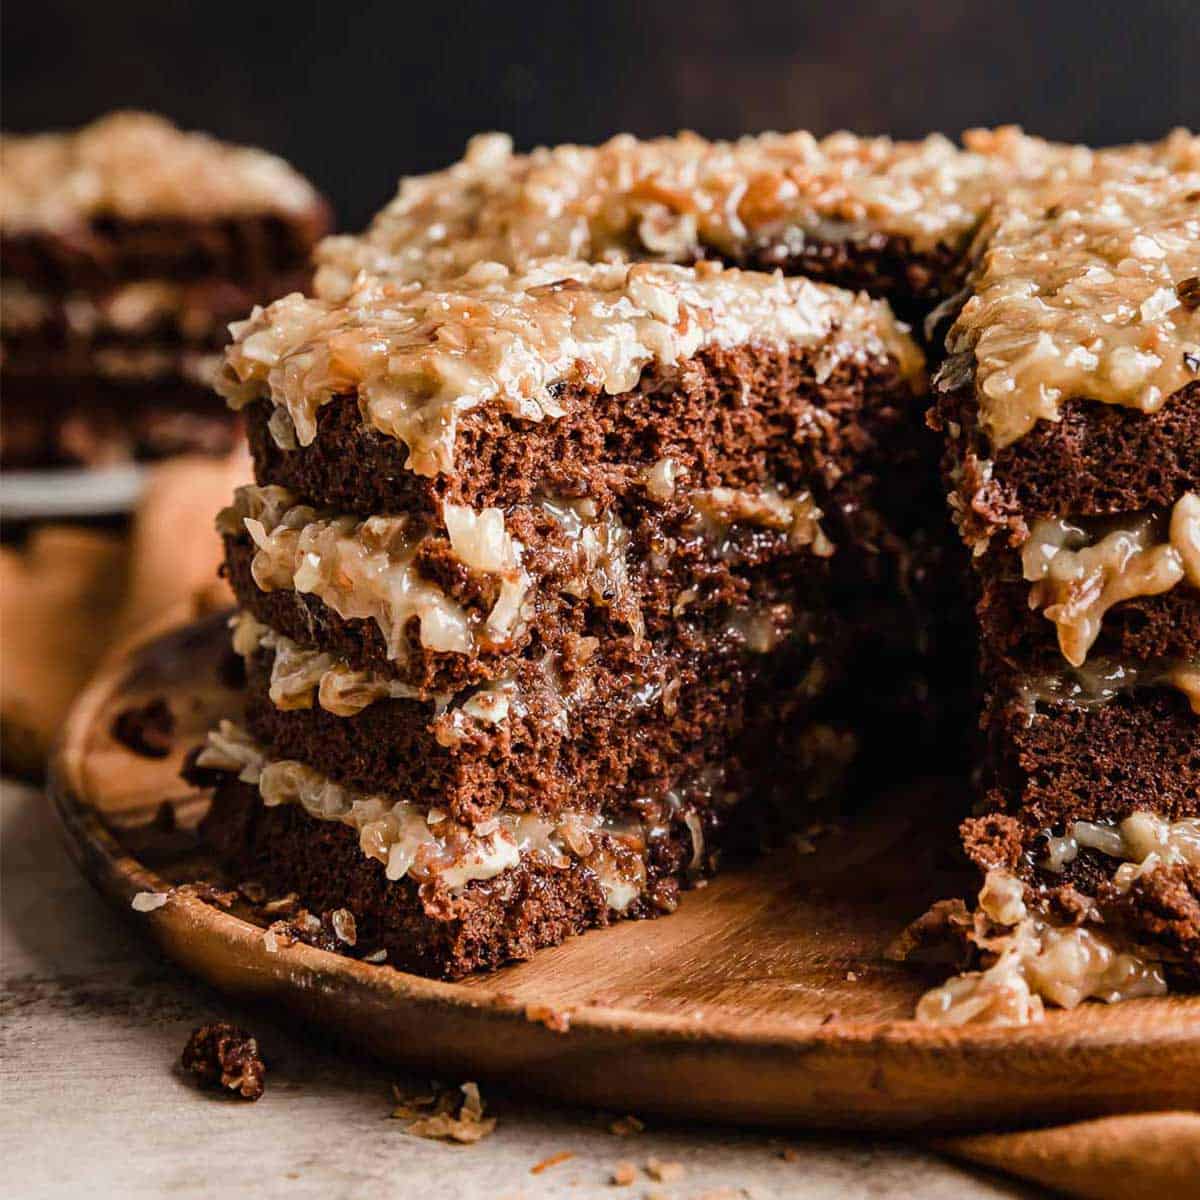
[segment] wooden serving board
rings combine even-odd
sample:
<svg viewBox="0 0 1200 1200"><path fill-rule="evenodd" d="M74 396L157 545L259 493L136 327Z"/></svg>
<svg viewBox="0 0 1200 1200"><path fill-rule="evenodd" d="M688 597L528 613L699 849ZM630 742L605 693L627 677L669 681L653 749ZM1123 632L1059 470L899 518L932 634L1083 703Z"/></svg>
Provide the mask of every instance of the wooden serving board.
<svg viewBox="0 0 1200 1200"><path fill-rule="evenodd" d="M887 961L882 951L901 928L937 898L965 892L946 831L965 801L932 784L881 800L878 818L817 838L814 853L782 855L727 872L685 897L676 915L586 934L522 964L456 984L437 982L297 944L268 953L260 926L193 895L175 894L158 910L141 915L129 909L134 894L204 877L210 871L191 832L207 801L178 778L182 757L219 715L235 714L238 696L220 684L218 664L228 641L222 617L161 633L115 657L81 696L64 731L52 770L52 792L72 853L85 873L172 959L232 996L269 1001L375 1055L447 1079L480 1079L618 1112L823 1128L915 1130L992 1127L1200 1104L1200 996L1086 1005L1023 1028L937 1029L910 1020L916 998L938 977ZM115 714L158 695L167 698L177 721L170 755L155 760L132 752L111 736ZM176 811L177 829L164 835L153 819L165 800Z"/></svg>

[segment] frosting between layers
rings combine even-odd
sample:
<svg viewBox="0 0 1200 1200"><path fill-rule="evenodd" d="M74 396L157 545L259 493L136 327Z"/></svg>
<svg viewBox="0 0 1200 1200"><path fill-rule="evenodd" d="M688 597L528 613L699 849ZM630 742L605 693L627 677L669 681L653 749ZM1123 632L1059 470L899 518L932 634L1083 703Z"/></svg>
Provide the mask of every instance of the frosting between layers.
<svg viewBox="0 0 1200 1200"><path fill-rule="evenodd" d="M318 249L317 294L333 297L347 296L359 270L401 281L447 278L487 259L521 270L540 257L561 256L595 261L638 258L692 263L710 250L735 259L764 244L800 251L807 237L835 244L880 235L902 239L916 252L963 245L999 189L1050 175L1086 176L1099 155L1085 147L1051 144L1008 127L966 133L964 150L939 134L914 143L838 132L819 140L806 132L766 133L729 142L710 142L690 132L643 142L622 134L597 147L562 145L517 156L507 135L489 133L470 140L464 160L441 172L402 180L396 198L375 218L365 236L327 238ZM1151 148L1133 147L1099 154L1147 155Z"/></svg>
<svg viewBox="0 0 1200 1200"><path fill-rule="evenodd" d="M339 303L290 295L236 324L218 389L234 409L264 397L288 411L299 446L313 443L318 409L337 394L356 393L364 423L408 447L407 468L427 477L452 470L457 423L464 412L493 403L512 417L536 422L564 416L556 386L569 381L598 385L611 395L633 390L648 364L673 365L707 346L755 345L820 347L819 379L844 362L893 357L915 386L921 375L922 355L884 305L807 280L722 269L708 262L689 268L657 264L587 264L561 261L545 262L521 276L496 263L480 262L459 278L430 289L362 277Z"/></svg>
<svg viewBox="0 0 1200 1200"><path fill-rule="evenodd" d="M1186 864L1200 867L1200 817L1184 818L1171 822L1149 811L1138 811L1120 821L1105 822L1073 821L1061 836L1046 832L1047 855L1038 865L1054 872L1060 872L1077 857L1081 849L1091 849L1123 862L1112 879L1118 892L1126 893L1137 879L1163 866Z"/></svg>
<svg viewBox="0 0 1200 1200"><path fill-rule="evenodd" d="M1086 926L1058 927L1026 909L1023 883L1006 870L989 870L979 897L980 911L996 928L978 943L993 961L983 970L963 973L924 994L917 1005L916 1018L923 1023L953 1026L969 1024L1018 1025L1043 1019L1045 1000L1069 1010L1089 998L1111 1003L1131 998L1163 995L1168 990L1161 966L1120 948L1106 935Z"/></svg>
<svg viewBox="0 0 1200 1200"><path fill-rule="evenodd" d="M417 619L421 644L431 651L466 654L482 646L495 647L511 642L523 626L523 607L532 583L521 565L522 546L505 529L503 511L492 507L478 512L463 506L444 504L443 517L454 553L469 570L499 579L499 594L487 618L479 618L422 575L412 562L431 535L408 516L363 518L327 514L297 501L286 488L247 486L236 489L234 504L218 515L217 528L222 533L236 535L246 529L257 547L250 569L260 590L292 590L317 596L344 619L373 619L383 636L390 659L403 660L407 653L406 630L410 620Z"/></svg>
<svg viewBox="0 0 1200 1200"><path fill-rule="evenodd" d="M72 335L79 338L90 338L103 333L130 335L143 333L166 321L184 338L196 341L214 334L222 325L209 302L199 299L196 288L166 280L144 279L123 284L100 296L81 292L73 293L61 298L31 290L18 280L0 280L0 332L11 335L33 333L61 317Z"/></svg>
<svg viewBox="0 0 1200 1200"><path fill-rule="evenodd" d="M1187 493L1176 503L1169 516L1146 514L1127 519L1099 538L1088 529L1095 521L1075 523L1062 519L1041 520L1034 527L1021 552L1024 578L1032 583L1028 602L1056 625L1061 653L1075 667L1082 665L1100 633L1103 619L1109 608L1131 598L1161 594L1184 582L1200 589L1200 493Z"/></svg>
<svg viewBox="0 0 1200 1200"><path fill-rule="evenodd" d="M339 822L355 830L363 854L382 863L390 882L409 877L419 884L438 883L458 894L472 881L491 879L531 857L561 870L581 865L594 872L609 908L621 913L647 889L646 857L653 841L666 833L675 815L686 821L693 840L693 867L699 867L704 851L702 827L692 812L683 812L680 802L669 797L654 820L638 821L573 810L550 816L525 813L501 813L473 826L463 825L436 808L422 809L344 787L295 759L270 761L247 734L231 722L223 721L196 758L199 766L236 773L241 780L256 785L265 805L298 804L314 819Z"/></svg>
<svg viewBox="0 0 1200 1200"><path fill-rule="evenodd" d="M113 217L133 221L155 219L202 219L245 214L294 214L311 208L320 201L312 186L282 159L257 149L224 143L202 133L184 132L159 116L136 112L116 112L73 132L0 136L0 225L6 233L62 231L97 217Z"/></svg>
<svg viewBox="0 0 1200 1200"><path fill-rule="evenodd" d="M425 700L422 691L394 678L363 670L357 670L326 652L305 648L259 621L250 613L241 610L231 620L233 649L244 658L252 657L260 648L273 652L269 697L274 706L282 711L311 708L315 700L325 710L336 716L351 717L381 699ZM439 694L433 701L435 707L446 707L451 697Z"/></svg>
<svg viewBox="0 0 1200 1200"><path fill-rule="evenodd" d="M1032 716L1037 703L1060 704L1078 708L1092 708L1105 705L1122 693L1145 687L1166 686L1175 688L1186 696L1194 712L1200 715L1200 659L1129 664L1101 658L1063 671L1023 677L1018 687L1018 694Z"/></svg>
<svg viewBox="0 0 1200 1200"><path fill-rule="evenodd" d="M1097 160L1100 177L1085 185L1050 187L1001 208L978 239L984 249L970 280L970 295L950 332L946 348L960 360L947 366L943 380L952 387L964 362L973 366L980 422L997 450L1019 440L1041 420L1058 420L1063 403L1075 397L1155 412L1176 392L1200 379L1200 137L1178 132L1158 159Z"/></svg>

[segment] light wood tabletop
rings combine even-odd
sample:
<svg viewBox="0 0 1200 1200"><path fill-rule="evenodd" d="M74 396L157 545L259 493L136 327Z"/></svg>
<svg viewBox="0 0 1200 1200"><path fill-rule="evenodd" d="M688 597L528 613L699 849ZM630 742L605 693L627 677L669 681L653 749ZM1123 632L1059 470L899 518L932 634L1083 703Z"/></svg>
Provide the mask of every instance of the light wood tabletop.
<svg viewBox="0 0 1200 1200"><path fill-rule="evenodd" d="M1 1194L33 1199L70 1196L275 1197L437 1197L441 1200L536 1200L543 1197L768 1200L815 1197L1007 1197L1031 1194L1013 1183L962 1169L917 1147L872 1140L747 1133L729 1129L654 1125L631 1137L616 1137L607 1128L616 1114L541 1108L486 1088L483 1097L499 1122L492 1136L472 1146L448 1145L407 1134L404 1121L390 1119L392 1083L407 1091L425 1090L428 1081L409 1078L279 1025L269 1013L236 1007L154 955L84 881L67 858L48 804L40 791L5 780L0 786L2 875L0 1119ZM191 1029L210 1020L233 1020L256 1034L268 1063L267 1094L253 1105L199 1091L176 1065ZM683 1177L657 1181L645 1169L650 1160L683 1166ZM614 1185L613 1172L624 1161L635 1169L634 1183Z"/></svg>

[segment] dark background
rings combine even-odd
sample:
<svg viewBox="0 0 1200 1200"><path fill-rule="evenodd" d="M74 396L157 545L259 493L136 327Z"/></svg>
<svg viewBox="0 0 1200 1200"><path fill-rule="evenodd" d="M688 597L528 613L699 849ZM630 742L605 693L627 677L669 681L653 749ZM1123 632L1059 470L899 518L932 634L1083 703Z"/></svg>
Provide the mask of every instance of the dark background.
<svg viewBox="0 0 1200 1200"><path fill-rule="evenodd" d="M508 129L521 147L564 140L593 142L623 128L644 135L692 128L714 137L772 128L808 127L819 133L842 127L907 136L1015 121L1049 137L1098 142L1157 136L1174 124L1200 125L1200 0L927 0L923 3L765 3L760 0L595 0L591 3L343 3L146 0L7 0L3 5L3 124L11 131L66 127L118 106L150 107L191 126L270 148L288 157L332 197L344 228L359 227L391 194L398 175L436 168L458 157L469 134L480 129Z"/></svg>

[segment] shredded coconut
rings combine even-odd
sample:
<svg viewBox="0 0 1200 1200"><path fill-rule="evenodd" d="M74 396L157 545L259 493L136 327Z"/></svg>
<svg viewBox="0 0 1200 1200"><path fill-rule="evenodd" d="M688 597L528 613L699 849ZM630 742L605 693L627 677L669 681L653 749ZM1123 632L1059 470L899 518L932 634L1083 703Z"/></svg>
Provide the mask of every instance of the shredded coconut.
<svg viewBox="0 0 1200 1200"><path fill-rule="evenodd" d="M483 572L496 575L500 581L500 595L485 619L479 620L416 569L412 561L431 534L405 516L361 518L331 514L298 503L285 488L246 486L236 490L234 504L218 515L218 529L229 534L244 525L257 547L251 568L256 585L264 591L292 590L317 596L344 619L373 619L383 636L390 659L403 660L407 651L406 632L409 620L417 619L421 645L433 651L466 654L480 645L501 646L518 634L523 625L522 606L532 583L521 565L521 545L505 532L502 512L492 508L476 514L449 505L452 544Z"/></svg>
<svg viewBox="0 0 1200 1200"><path fill-rule="evenodd" d="M162 218L202 219L247 213L297 213L313 207L319 200L311 186L283 160L257 149L227 144L201 133L185 133L161 117L139 112L116 112L74 132L0 137L0 223L7 232L65 229L100 215L135 221Z"/></svg>
<svg viewBox="0 0 1200 1200"><path fill-rule="evenodd" d="M979 898L981 910L1003 931L983 943L992 962L983 970L963 973L923 995L916 1009L917 1020L930 1024L954 1026L969 1024L1019 1025L1042 1019L1046 1001L1070 1009L1090 998L1111 1003L1130 998L1163 995L1167 989L1161 966L1118 948L1106 935L1084 926L1058 927L1027 911L1022 885L1005 870L989 871Z"/></svg>
<svg viewBox="0 0 1200 1200"><path fill-rule="evenodd" d="M1056 625L1061 653L1075 667L1082 665L1099 635L1104 616L1111 607L1127 599L1163 593L1184 582L1200 589L1200 494L1188 493L1178 501L1168 518L1146 513L1095 539L1082 524L1059 519L1038 521L1021 551L1024 579L1033 583L1029 596L1030 608L1040 609Z"/></svg>
<svg viewBox="0 0 1200 1200"><path fill-rule="evenodd" d="M998 449L1026 435L1039 420L1058 420L1062 405L1073 396L1155 412L1175 393L1200 377L1200 308L1189 300L1188 288L1200 273L1200 137L1180 133L1158 161L1135 158L1100 161L1100 173L1114 176L1067 188L1049 188L1003 207L979 239L985 250L971 280L972 295L958 317L946 343L950 352L973 357L982 424Z"/></svg>
<svg viewBox="0 0 1200 1200"><path fill-rule="evenodd" d="M388 880L410 877L420 882L436 880L456 894L472 881L491 879L531 855L551 866L564 869L577 862L592 870L611 909L622 912L645 891L647 884L646 858L651 841L664 833L675 816L689 813L677 792L667 797L659 817L637 820L584 811L566 811L550 816L533 813L502 812L473 826L462 825L445 814L350 789L295 760L264 760L257 781L264 805L299 804L313 818L347 824L357 832L362 853L383 863ZM695 861L703 852L703 832L690 824ZM229 729L222 734L210 733L210 740L230 741Z"/></svg>
<svg viewBox="0 0 1200 1200"><path fill-rule="evenodd" d="M736 260L761 247L801 248L808 239L837 243L881 235L903 239L916 252L961 248L996 195L1022 182L1054 177L1087 177L1102 158L1168 156L1178 134L1159 146L1095 152L1084 147L1051 144L1007 128L969 131L963 149L938 134L911 143L839 132L818 140L807 132L767 133L730 142L709 141L691 133L645 141L622 134L597 147L564 145L517 155L505 134L485 134L471 140L463 160L443 172L402 180L396 198L375 218L365 236L328 238L318 249L317 294L346 296L361 269L397 280L447 278L479 261L494 260L520 270L536 259L559 255L598 261L649 257L690 263L712 251Z"/></svg>
<svg viewBox="0 0 1200 1200"><path fill-rule="evenodd" d="M832 360L894 356L910 379L920 379L922 356L885 306L811 281L720 268L710 262L687 268L657 264L589 264L556 260L517 276L496 262L478 262L463 276L427 289L363 276L340 302L289 295L232 327L234 338L217 388L235 409L261 397L287 409L300 446L315 440L317 410L335 395L356 393L364 422L408 447L408 469L429 477L452 469L457 426L462 413L493 403L515 418L537 422L563 416L556 385L572 379L598 384L611 395L632 390L649 363L673 364L710 345L822 346Z"/></svg>

